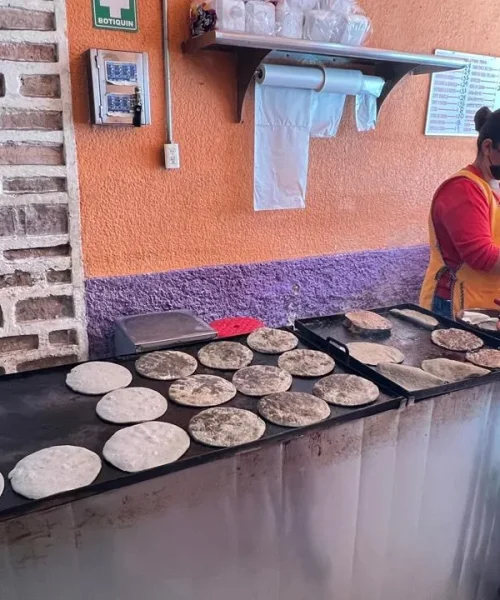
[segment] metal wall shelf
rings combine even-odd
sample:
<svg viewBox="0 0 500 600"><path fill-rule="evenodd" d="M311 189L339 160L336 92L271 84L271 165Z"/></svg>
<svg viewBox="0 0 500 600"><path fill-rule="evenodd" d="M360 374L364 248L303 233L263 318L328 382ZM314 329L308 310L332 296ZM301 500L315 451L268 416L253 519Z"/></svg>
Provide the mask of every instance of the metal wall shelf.
<svg viewBox="0 0 500 600"><path fill-rule="evenodd" d="M378 102L378 110L389 94L404 77L411 74L416 75L461 69L467 64L462 60L433 55L415 54L369 48L268 36L258 36L240 33L224 32L215 30L193 38L183 44L184 52L191 53L204 49L216 50L230 52L236 55L237 63L237 121L242 122L242 109L245 96L253 76L263 61L304 63L309 62L333 64L337 67L361 70L363 73L382 77L386 82Z"/></svg>

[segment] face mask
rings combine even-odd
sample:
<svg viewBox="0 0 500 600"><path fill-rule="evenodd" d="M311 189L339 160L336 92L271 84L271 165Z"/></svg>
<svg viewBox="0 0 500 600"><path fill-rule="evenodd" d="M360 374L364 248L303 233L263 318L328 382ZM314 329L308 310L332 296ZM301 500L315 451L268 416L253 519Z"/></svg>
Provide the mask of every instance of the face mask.
<svg viewBox="0 0 500 600"><path fill-rule="evenodd" d="M491 162L491 158L490 161L490 170L492 177L496 180L500 180L500 165L495 165Z"/></svg>

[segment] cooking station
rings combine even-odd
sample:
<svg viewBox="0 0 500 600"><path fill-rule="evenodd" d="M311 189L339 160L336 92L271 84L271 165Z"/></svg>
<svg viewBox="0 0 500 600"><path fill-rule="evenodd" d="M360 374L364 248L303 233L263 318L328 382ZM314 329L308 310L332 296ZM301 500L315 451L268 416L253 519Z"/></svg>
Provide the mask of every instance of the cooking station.
<svg viewBox="0 0 500 600"><path fill-rule="evenodd" d="M241 447L213 449L192 441L188 452L175 463L133 474L125 473L104 462L100 475L91 486L42 500L30 501L14 493L8 482L0 503L0 600L109 600L218 599L346 599L482 600L493 597L499 584L500 526L499 486L500 450L499 372L415 394L406 391L350 357L342 348L340 315L297 322L295 332L300 338L299 348L320 348L336 359L335 373L358 373L378 384L381 394L375 403L357 408L331 407L330 417L315 426L288 429L267 423L263 438ZM21 458L37 450L59 444L81 445L101 455L104 443L120 426L103 422L94 414L98 398L73 393L65 384L68 366L2 377L0 401L0 471L6 476ZM426 341L431 332L392 317L387 309L376 309L395 324L394 345L403 344L407 364L421 361L423 349L443 357L450 355ZM143 378L133 369L137 355L114 359L133 374L132 386L149 387L166 395L170 383ZM161 419L187 429L188 421L200 410L171 403ZM257 399L239 393L227 405L256 412ZM310 392L317 379L293 378L292 391ZM254 353L253 365L276 365L278 356ZM214 371L199 365L197 373L216 374L230 380L232 372ZM194 356L206 342L175 348ZM484 337L485 346L494 347L494 338ZM231 339L245 344L246 336Z"/></svg>

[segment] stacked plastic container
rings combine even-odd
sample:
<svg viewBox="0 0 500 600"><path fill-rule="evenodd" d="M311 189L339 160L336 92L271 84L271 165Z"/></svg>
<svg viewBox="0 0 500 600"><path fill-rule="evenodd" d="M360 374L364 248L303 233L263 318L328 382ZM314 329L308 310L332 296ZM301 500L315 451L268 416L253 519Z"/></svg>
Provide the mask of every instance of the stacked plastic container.
<svg viewBox="0 0 500 600"><path fill-rule="evenodd" d="M358 46L365 44L371 29L371 22L361 9L355 0L278 0L276 3L264 0L210 0L201 4L195 1L191 7L191 26L192 36L216 28L222 31L246 33L261 36L266 35Z"/></svg>

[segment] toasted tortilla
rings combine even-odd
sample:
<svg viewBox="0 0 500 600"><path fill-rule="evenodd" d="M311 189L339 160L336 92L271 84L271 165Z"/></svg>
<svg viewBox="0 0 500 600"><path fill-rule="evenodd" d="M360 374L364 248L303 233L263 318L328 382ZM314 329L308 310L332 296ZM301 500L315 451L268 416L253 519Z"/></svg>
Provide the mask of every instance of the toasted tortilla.
<svg viewBox="0 0 500 600"><path fill-rule="evenodd" d="M330 414L330 409L325 401L310 394L297 392L283 392L269 395L261 399L258 404L258 410L260 415L270 422L277 425L287 427L302 427L320 422L327 418Z"/></svg>
<svg viewBox="0 0 500 600"><path fill-rule="evenodd" d="M380 393L378 387L370 381L364 378L355 375L347 374L336 374L324 378L317 382L313 388L313 394L330 404L347 407L358 407L373 403L378 399Z"/></svg>
<svg viewBox="0 0 500 600"><path fill-rule="evenodd" d="M369 311L360 310L346 313L344 324L352 333L366 334L365 335L389 334L392 328L392 325L389 320L376 313Z"/></svg>
<svg viewBox="0 0 500 600"><path fill-rule="evenodd" d="M389 363L387 362L400 363L404 361L404 355L399 349L386 345L367 342L353 342L346 345L347 346L351 357L367 365L376 366L381 363Z"/></svg>
<svg viewBox="0 0 500 600"><path fill-rule="evenodd" d="M449 328L447 329L439 329L432 332L431 337L432 342L436 345L451 351L464 352L476 350L480 348L484 345L483 341L477 336L472 333L456 328Z"/></svg>
<svg viewBox="0 0 500 600"><path fill-rule="evenodd" d="M321 377L333 371L335 364L334 360L326 353L314 350L302 349L297 349L286 352L279 357L278 362L278 366L295 376L302 377Z"/></svg>
<svg viewBox="0 0 500 600"><path fill-rule="evenodd" d="M459 381L473 377L478 377L489 374L489 370L467 363L444 358L437 358L435 359L424 360L422 363L422 369L427 372L435 376L450 382L454 382Z"/></svg>
<svg viewBox="0 0 500 600"><path fill-rule="evenodd" d="M475 352L468 352L466 355L466 360L480 367L491 369L500 369L500 351L493 349L483 349Z"/></svg>
<svg viewBox="0 0 500 600"><path fill-rule="evenodd" d="M378 371L387 378L409 391L417 391L422 389L426 389L446 384L448 381L416 367L404 365L388 363L378 364Z"/></svg>
<svg viewBox="0 0 500 600"><path fill-rule="evenodd" d="M399 309L395 308L390 310L391 314L399 318L418 325L426 329L433 330L439 325L439 321L432 316L418 311L413 309Z"/></svg>

